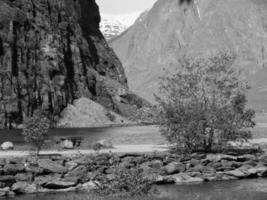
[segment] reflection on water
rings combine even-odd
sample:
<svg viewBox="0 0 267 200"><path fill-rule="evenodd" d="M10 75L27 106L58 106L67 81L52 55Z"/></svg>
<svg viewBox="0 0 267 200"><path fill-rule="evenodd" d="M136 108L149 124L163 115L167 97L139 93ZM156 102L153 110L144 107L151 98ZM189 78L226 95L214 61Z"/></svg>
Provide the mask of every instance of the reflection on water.
<svg viewBox="0 0 267 200"><path fill-rule="evenodd" d="M74 200L153 200L151 199L158 200L267 200L267 179L249 179L247 180L235 181L213 182L195 185L178 186L176 185L154 186L158 189L158 191L153 198L149 197L123 198L113 197L98 197L90 194L84 193L64 193L52 194L30 195L20 196L11 199L14 200ZM11 200L10 198L5 200Z"/></svg>
<svg viewBox="0 0 267 200"><path fill-rule="evenodd" d="M213 182L196 185L179 186L171 185L160 187L158 188L159 190L158 198L166 200L267 200L267 179L247 179L249 180L235 181Z"/></svg>

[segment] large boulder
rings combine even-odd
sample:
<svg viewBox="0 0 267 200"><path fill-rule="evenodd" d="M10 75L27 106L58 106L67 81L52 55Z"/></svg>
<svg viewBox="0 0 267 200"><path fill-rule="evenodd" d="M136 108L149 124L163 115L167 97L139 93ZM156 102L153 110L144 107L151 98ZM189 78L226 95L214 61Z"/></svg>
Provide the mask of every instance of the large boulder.
<svg viewBox="0 0 267 200"><path fill-rule="evenodd" d="M237 178L244 178L248 176L249 175L245 173L239 169L234 169L236 170L230 170L232 171L225 172L225 174L236 177Z"/></svg>
<svg viewBox="0 0 267 200"><path fill-rule="evenodd" d="M184 164L179 162L172 162L170 163L164 167L164 171L168 174L171 175L169 174L181 173L179 172L184 172L186 168Z"/></svg>
<svg viewBox="0 0 267 200"><path fill-rule="evenodd" d="M62 145L62 148L67 149L74 149L74 146L72 141L68 140L64 140L61 145Z"/></svg>
<svg viewBox="0 0 267 200"><path fill-rule="evenodd" d="M0 188L0 197L4 197L8 195L10 191L10 188L8 187L4 187L6 188Z"/></svg>
<svg viewBox="0 0 267 200"><path fill-rule="evenodd" d="M53 180L51 181L50 181L42 185L44 188L51 189L64 189L72 187L76 185L76 182L66 181L57 180Z"/></svg>
<svg viewBox="0 0 267 200"><path fill-rule="evenodd" d="M192 177L186 174L177 174L179 175L174 175L173 177L176 185L177 183L178 185L181 184L196 183L201 183L205 180L203 178L199 177Z"/></svg>
<svg viewBox="0 0 267 200"><path fill-rule="evenodd" d="M11 190L17 194L35 193L37 192L37 185L35 184L30 183L26 182L17 182L13 184Z"/></svg>
<svg viewBox="0 0 267 200"><path fill-rule="evenodd" d="M9 150L13 150L14 148L14 144L11 142L5 142L1 144L1 149L6 151Z"/></svg>
<svg viewBox="0 0 267 200"><path fill-rule="evenodd" d="M69 170L67 168L59 164L58 162L50 160L51 159L42 159L38 160L38 166L43 169L44 169L45 172L50 173L65 173Z"/></svg>
<svg viewBox="0 0 267 200"><path fill-rule="evenodd" d="M18 173L26 171L25 170L25 168L23 164L7 164L3 167L3 171L5 175L14 175Z"/></svg>

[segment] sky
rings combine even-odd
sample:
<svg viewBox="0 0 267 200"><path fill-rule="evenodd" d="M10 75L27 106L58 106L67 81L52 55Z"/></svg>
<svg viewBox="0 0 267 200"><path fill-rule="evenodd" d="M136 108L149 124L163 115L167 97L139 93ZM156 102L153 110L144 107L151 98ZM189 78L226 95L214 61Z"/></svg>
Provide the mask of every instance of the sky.
<svg viewBox="0 0 267 200"><path fill-rule="evenodd" d="M97 4L99 5L100 11L101 13L110 14L122 14L133 13L143 11L149 8L151 8L156 1L157 0L96 0Z"/></svg>

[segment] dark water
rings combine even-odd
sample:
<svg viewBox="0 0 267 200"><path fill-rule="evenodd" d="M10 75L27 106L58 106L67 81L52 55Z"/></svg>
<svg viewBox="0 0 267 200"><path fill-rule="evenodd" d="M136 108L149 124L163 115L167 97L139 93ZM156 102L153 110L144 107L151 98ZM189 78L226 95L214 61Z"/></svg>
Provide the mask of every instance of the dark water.
<svg viewBox="0 0 267 200"><path fill-rule="evenodd" d="M49 140L54 141L61 139L59 138L72 137L74 136L83 138L82 145L81 143L82 148L88 148L95 142L100 140L107 139L111 140L113 144L117 145L124 144L122 145L133 144L161 144L165 142L165 141L161 135L157 126L131 126L129 127L117 127L95 128L69 128L63 129L65 128L51 129L49 132ZM21 134L21 130L0 130L0 144L6 141L10 141L14 143L15 147L19 145L23 145L24 141Z"/></svg>
<svg viewBox="0 0 267 200"><path fill-rule="evenodd" d="M102 197L102 198L88 194L80 193L64 193L52 194L32 195L28 195L11 198L14 200L72 200L124 200L135 200L139 199L146 200L152 199L165 200L267 200L267 179L250 179L252 180L227 181L223 182L207 183L199 185L192 185L182 186L172 185L162 186L158 187L159 193L155 194L152 198L147 197L127 198Z"/></svg>

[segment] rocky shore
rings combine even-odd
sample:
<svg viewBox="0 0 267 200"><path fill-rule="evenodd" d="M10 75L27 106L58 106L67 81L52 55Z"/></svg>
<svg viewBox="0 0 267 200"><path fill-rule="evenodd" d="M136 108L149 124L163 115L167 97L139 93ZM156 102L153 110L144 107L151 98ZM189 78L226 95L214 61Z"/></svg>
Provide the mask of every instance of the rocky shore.
<svg viewBox="0 0 267 200"><path fill-rule="evenodd" d="M100 184L99 179L112 179L114 175L114 171L118 168L124 169L141 168L145 178L155 184L182 184L201 183L207 181L214 181L233 180L247 178L267 177L267 155L253 155L249 154L240 156L236 156L220 154L193 154L189 156L180 156L164 152L143 154L139 153L101 154L84 155L64 156L60 155L44 156L37 158L32 156L16 158L0 158L0 195L1 197L27 193L48 192L75 191L90 191L94 189Z"/></svg>

